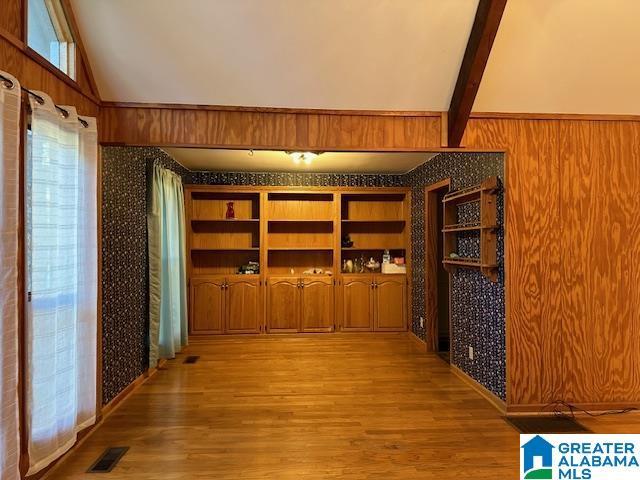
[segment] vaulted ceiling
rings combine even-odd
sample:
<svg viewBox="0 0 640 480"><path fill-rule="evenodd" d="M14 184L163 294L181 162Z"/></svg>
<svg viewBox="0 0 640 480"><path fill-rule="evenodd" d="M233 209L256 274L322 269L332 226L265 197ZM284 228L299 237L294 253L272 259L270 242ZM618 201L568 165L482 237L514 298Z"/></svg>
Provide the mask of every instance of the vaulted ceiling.
<svg viewBox="0 0 640 480"><path fill-rule="evenodd" d="M73 7L103 100L145 102L334 109L447 111L479 0L73 0ZM474 111L640 114L640 64L640 30L636 26L640 8L638 0L509 0L505 11L474 106Z"/></svg>
<svg viewBox="0 0 640 480"><path fill-rule="evenodd" d="M640 2L636 0L508 0L474 106L475 111L557 113L640 114L640 61L640 29L637 24L640 19Z"/></svg>
<svg viewBox="0 0 640 480"><path fill-rule="evenodd" d="M122 0L75 0L73 6L103 100L308 108L410 110L442 111L447 110L479 0Z"/></svg>

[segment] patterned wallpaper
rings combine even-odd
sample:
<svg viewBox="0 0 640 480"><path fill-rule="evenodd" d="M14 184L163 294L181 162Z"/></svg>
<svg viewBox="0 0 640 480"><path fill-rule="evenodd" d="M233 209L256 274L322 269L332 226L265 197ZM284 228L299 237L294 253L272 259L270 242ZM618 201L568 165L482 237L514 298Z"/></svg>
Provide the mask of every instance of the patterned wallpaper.
<svg viewBox="0 0 640 480"><path fill-rule="evenodd" d="M459 268L451 277L451 326L452 346L451 359L452 363L504 400L506 396L506 364L504 270L503 266L504 252L504 234L502 228L498 235L498 261L500 265L498 282L493 283L476 270ZM451 177L451 189L456 190L479 183L485 178L497 175L502 181L504 176L503 153L441 153L407 175L412 192L413 323L413 331L422 339L426 334L420 327L419 319L424 312L424 187ZM458 252L464 256L479 256L479 238L477 234L459 235ZM458 210L459 221L479 221L479 206L476 202ZM503 194L498 196L498 224L503 225ZM474 348L474 361L468 358L468 346Z"/></svg>
<svg viewBox="0 0 640 480"><path fill-rule="evenodd" d="M103 403L107 403L146 370L148 361L147 333L148 329L147 244L146 213L147 177L154 159L158 159L167 167L184 176L188 172L160 150L153 148L139 148L109 147L102 150L102 305Z"/></svg>
<svg viewBox="0 0 640 480"><path fill-rule="evenodd" d="M412 217L413 235L412 249L414 266L413 329L418 336L425 337L419 326L419 318L424 308L423 296L424 220L423 187L447 177L452 177L452 188L457 189L477 183L487 176L497 175L502 178L503 158L501 154L443 153L406 175L364 175L342 174L189 172L158 148L126 147L104 147L102 151L103 171L103 387L104 404L112 399L147 368L147 274L146 185L150 167L155 159L181 175L185 183L229 185L324 186L399 186L410 185L413 189ZM452 281L452 320L455 350L452 354L453 363L499 396L505 398L505 356L504 275L501 267L499 283L492 283L474 270L458 270ZM476 352L474 361L467 360L468 345L473 345ZM463 215L473 218L477 213L472 205ZM503 258L503 234L499 238L499 260ZM467 243L469 249L478 248L471 237ZM502 219L502 196L499 197L499 219Z"/></svg>
<svg viewBox="0 0 640 480"><path fill-rule="evenodd" d="M242 172L238 173L218 172L191 172L188 183L211 185L242 185L265 186L335 186L358 187L389 187L406 185L405 175L337 174L305 173L250 173Z"/></svg>

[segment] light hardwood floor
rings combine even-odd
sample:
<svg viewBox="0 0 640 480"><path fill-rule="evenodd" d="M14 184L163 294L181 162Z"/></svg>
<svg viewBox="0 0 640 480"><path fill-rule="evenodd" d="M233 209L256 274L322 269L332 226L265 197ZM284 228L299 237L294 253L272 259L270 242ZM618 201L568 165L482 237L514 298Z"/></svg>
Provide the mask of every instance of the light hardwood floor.
<svg viewBox="0 0 640 480"><path fill-rule="evenodd" d="M436 356L417 352L406 334L351 334L293 336L231 337L192 341L187 354L201 356L197 364L183 364L184 354L170 362L114 411L91 437L47 478L57 480L97 478L84 472L107 446L127 446L131 448L112 473L98 475L106 480L290 479L513 479L518 478L519 436L490 404L450 372L448 364ZM607 431L640 431L628 428L629 416L588 421L591 428Z"/></svg>

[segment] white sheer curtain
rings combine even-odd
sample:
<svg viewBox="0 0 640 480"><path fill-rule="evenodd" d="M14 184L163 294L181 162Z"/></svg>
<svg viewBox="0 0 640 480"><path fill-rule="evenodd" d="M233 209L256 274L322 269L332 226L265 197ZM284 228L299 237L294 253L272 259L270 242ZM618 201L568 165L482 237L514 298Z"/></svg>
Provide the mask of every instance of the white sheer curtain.
<svg viewBox="0 0 640 480"><path fill-rule="evenodd" d="M97 205L96 198L97 154L95 121L91 118L89 128L82 128L73 107L63 107L70 113L66 119L62 117L49 97L38 92L46 102L42 105L32 98L31 134L26 165L26 219L27 289L30 294L26 304L26 407L28 446L30 464L28 474L34 474L51 463L73 445L79 431L95 422L96 404L97 252Z"/></svg>
<svg viewBox="0 0 640 480"><path fill-rule="evenodd" d="M18 153L20 132L19 123L21 93L18 81L8 74L0 71L3 77L8 78L10 82L0 82L0 317L0 479L5 480L19 480L18 393L17 387L18 371L18 329L17 320L18 316L17 303L18 279L18 200L19 184Z"/></svg>

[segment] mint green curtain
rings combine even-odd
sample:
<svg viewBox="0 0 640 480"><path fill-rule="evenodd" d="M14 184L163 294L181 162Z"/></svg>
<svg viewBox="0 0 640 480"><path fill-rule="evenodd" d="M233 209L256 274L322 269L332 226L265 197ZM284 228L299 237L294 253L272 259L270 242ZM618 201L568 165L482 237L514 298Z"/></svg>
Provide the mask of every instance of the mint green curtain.
<svg viewBox="0 0 640 480"><path fill-rule="evenodd" d="M149 341L150 345L149 358L149 367L155 367L160 359L173 357L187 344L188 338L185 254L185 222L183 189L181 178L176 174L154 163L151 188L147 213L149 257L149 312L150 320Z"/></svg>

